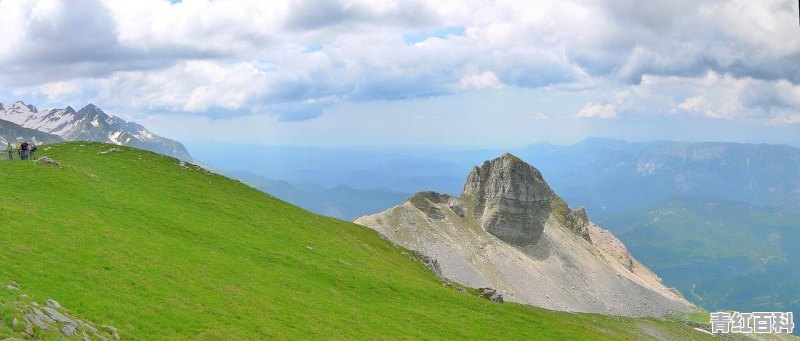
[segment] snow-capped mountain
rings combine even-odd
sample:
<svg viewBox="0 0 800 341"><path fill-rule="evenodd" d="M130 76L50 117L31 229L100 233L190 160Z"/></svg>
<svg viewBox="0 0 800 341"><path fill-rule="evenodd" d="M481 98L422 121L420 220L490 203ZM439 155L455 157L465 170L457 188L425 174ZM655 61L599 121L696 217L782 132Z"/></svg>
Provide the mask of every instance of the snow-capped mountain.
<svg viewBox="0 0 800 341"><path fill-rule="evenodd" d="M76 112L71 106L61 109L49 109L40 111L34 106L19 101L8 106L0 105L0 119L14 123L25 128L33 129L57 136L67 141L82 140L103 142L135 147L179 158L185 160L191 160L191 157L185 147L180 143L154 134L141 125L107 114L94 104L89 104Z"/></svg>
<svg viewBox="0 0 800 341"><path fill-rule="evenodd" d="M3 120L0 120L0 150L3 150L7 143L15 145L17 141L28 141L36 144L55 143L61 142L64 140L58 136L33 129L25 128L17 124Z"/></svg>

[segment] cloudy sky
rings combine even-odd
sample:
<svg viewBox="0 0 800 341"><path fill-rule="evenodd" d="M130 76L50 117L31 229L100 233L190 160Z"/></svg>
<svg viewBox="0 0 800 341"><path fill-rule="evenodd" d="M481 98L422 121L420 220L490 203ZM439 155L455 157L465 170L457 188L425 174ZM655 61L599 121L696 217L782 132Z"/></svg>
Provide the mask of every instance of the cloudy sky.
<svg viewBox="0 0 800 341"><path fill-rule="evenodd" d="M283 145L420 145L517 146L544 140L566 144L592 135L634 140L717 140L800 144L800 29L796 0L649 0L502 0L496 1L466 0L406 1L378 0L265 1L261 0L187 0L176 2L157 0L0 0L0 103L22 100L42 108L96 104L112 114L141 123L158 133L190 144L204 142L238 142Z"/></svg>

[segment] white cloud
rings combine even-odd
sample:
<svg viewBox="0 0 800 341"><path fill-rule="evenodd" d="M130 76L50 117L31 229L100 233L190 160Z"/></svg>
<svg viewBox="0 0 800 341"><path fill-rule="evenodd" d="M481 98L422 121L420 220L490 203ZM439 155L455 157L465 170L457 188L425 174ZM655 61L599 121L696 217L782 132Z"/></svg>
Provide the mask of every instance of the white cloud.
<svg viewBox="0 0 800 341"><path fill-rule="evenodd" d="M493 72L487 71L475 74L471 74L464 77L458 82L458 87L462 89L502 89L504 86Z"/></svg>
<svg viewBox="0 0 800 341"><path fill-rule="evenodd" d="M250 63L239 63L225 66L209 61L186 61L160 72L145 72L137 71L119 72L97 83L101 89L97 96L98 101L119 107L142 109L165 109L182 112L203 112L213 108L229 110L239 110L250 106L262 95L268 76Z"/></svg>
<svg viewBox="0 0 800 341"><path fill-rule="evenodd" d="M704 109L704 108L708 106L708 102L703 95L699 95L701 96L696 96L688 98L683 103L679 105L679 108L689 111L700 111Z"/></svg>
<svg viewBox="0 0 800 341"><path fill-rule="evenodd" d="M583 0L421 1L368 0L326 1L197 0L174 3L162 0L22 0L0 2L0 27L6 48L0 50L0 94L25 92L52 101L90 101L115 107L117 111L156 110L207 115L244 115L265 113L288 121L313 118L341 103L424 98L470 91L559 88L576 90L575 102L588 103L574 115L580 118L617 118L633 116L675 114L723 119L794 124L793 113L800 111L800 40L796 39L796 7L784 0L678 1ZM461 33L429 38L409 46L403 39L408 33L454 27ZM581 97L585 90L606 93L596 98Z"/></svg>
<svg viewBox="0 0 800 341"><path fill-rule="evenodd" d="M800 113L793 113L789 114L784 114L779 116L768 118L760 123L765 123L771 125L800 125Z"/></svg>
<svg viewBox="0 0 800 341"><path fill-rule="evenodd" d="M544 121L549 119L549 116L544 113L540 112L535 114L530 117L533 120L540 121Z"/></svg>
<svg viewBox="0 0 800 341"><path fill-rule="evenodd" d="M615 106L611 104L605 104L605 105L594 103L588 103L574 116L577 118L591 118L610 119L614 119L618 118Z"/></svg>
<svg viewBox="0 0 800 341"><path fill-rule="evenodd" d="M53 102L62 100L69 97L77 95L81 93L81 89L79 85L75 82L62 81L64 82L55 82L42 85L39 88L39 92L43 94L47 97L48 101Z"/></svg>

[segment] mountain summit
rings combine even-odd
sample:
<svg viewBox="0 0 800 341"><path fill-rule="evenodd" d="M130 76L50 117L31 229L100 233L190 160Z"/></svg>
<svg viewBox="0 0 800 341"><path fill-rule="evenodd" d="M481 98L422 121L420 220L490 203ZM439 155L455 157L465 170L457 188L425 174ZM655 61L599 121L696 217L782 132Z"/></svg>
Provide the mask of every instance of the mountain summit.
<svg viewBox="0 0 800 341"><path fill-rule="evenodd" d="M538 170L511 154L506 153L499 158L485 162L479 169L476 165L468 176L461 198L467 201L476 221L488 232L506 242L516 245L527 245L534 244L539 239L550 211L550 207L554 194Z"/></svg>
<svg viewBox="0 0 800 341"><path fill-rule="evenodd" d="M657 276L631 256L626 247L611 233L593 224L584 209L571 210L552 190L537 169L511 154L505 154L473 169L467 178L462 195L457 197L431 192L419 192L405 202L384 212L356 219L356 223L375 229L386 238L435 260L442 276L471 287L495 289L503 293L506 300L558 310L632 316L654 316L691 311L694 307L674 290L666 288Z"/></svg>
<svg viewBox="0 0 800 341"><path fill-rule="evenodd" d="M48 109L40 111L34 106L18 101L6 108L0 103L0 122L7 121L25 128L37 130L41 132L53 135L63 140L72 141L80 140L102 142L134 147L176 157L185 160L191 160L191 156L181 143L154 134L141 125L107 114L94 104L89 104L76 112L71 106L61 109ZM26 138L25 136L0 136L5 140L12 141L19 137Z"/></svg>

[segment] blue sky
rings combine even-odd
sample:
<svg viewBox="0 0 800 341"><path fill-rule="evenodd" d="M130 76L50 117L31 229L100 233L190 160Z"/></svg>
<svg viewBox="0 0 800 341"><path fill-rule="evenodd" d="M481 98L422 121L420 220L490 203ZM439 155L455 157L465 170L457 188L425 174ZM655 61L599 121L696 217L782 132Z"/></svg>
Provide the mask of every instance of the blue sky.
<svg viewBox="0 0 800 341"><path fill-rule="evenodd" d="M42 108L94 103L111 113L143 124L157 133L189 143L234 142L280 145L455 145L492 147L517 146L539 141L570 143L592 135L633 140L714 140L800 144L800 43L796 1L636 1L630 0L544 1L354 1L227 1L17 0L0 2L0 30L7 39L0 55L0 103L22 100Z"/></svg>

